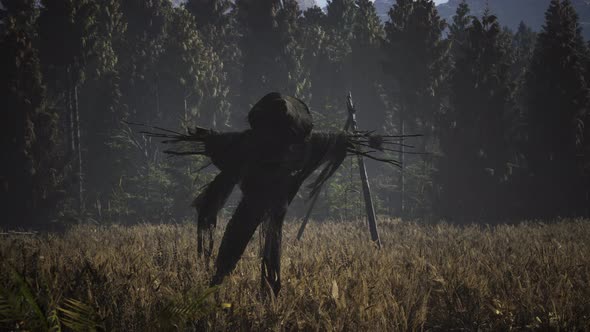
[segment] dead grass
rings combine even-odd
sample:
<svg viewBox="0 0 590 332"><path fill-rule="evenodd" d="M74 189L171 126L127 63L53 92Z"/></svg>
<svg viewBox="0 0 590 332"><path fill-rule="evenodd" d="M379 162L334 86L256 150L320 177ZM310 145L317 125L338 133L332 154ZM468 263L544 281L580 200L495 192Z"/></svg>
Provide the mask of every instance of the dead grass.
<svg viewBox="0 0 590 332"><path fill-rule="evenodd" d="M367 230L362 222L310 224L301 243L294 241L298 223L289 223L285 229L282 266L283 287L279 298L261 299L257 240L252 242L235 272L210 299L211 309L230 302L230 309L216 309L180 330L291 330L384 331L423 330L505 330L514 329L559 330L590 330L590 222L581 220L489 227L477 226L459 227L445 224L429 225L383 220L379 225L384 246L381 251L369 244ZM196 229L191 225L112 227L77 226L63 235L15 235L0 237L1 283L6 288L10 282L6 267L10 265L25 276L38 297L55 303L65 298L74 298L94 307L106 330L134 331L161 330L159 318L166 305L199 296L205 289L211 271L196 255Z"/></svg>

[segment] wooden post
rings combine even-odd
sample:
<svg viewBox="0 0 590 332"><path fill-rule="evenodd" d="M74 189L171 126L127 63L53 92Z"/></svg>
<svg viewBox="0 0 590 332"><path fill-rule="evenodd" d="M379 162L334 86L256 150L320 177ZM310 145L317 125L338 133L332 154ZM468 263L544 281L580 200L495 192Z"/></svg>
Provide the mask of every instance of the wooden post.
<svg viewBox="0 0 590 332"><path fill-rule="evenodd" d="M366 169L363 157L359 155L358 158L359 169L361 178L363 194L365 202L365 207L368 220L368 225L372 240L381 248L381 243L376 223L376 217ZM349 115L343 131L351 130L357 131L356 112L352 99L351 91L349 93L347 99L347 106ZM299 229L297 236L297 240L300 240L307 224L312 211L318 198L320 190L313 196L309 207L303 222Z"/></svg>
<svg viewBox="0 0 590 332"><path fill-rule="evenodd" d="M297 240L300 240L303 234L312 212L320 194L321 190L320 188L312 198L307 212L301 225L298 231L297 238ZM348 131L351 125L352 120L351 122L350 113L344 126L343 131Z"/></svg>
<svg viewBox="0 0 590 332"><path fill-rule="evenodd" d="M297 238L297 240L300 240L302 236L310 217L312 211L319 196L321 189L316 192L316 193L312 198L310 205L306 214L303 222L300 227L298 231Z"/></svg>
<svg viewBox="0 0 590 332"><path fill-rule="evenodd" d="M379 248L381 248L381 243L376 223L376 217L366 169L364 159L361 155L358 155L358 161L363 193L367 218L368 225L372 240L376 243ZM356 112L352 99L351 91L348 93L347 104L349 115L349 124L353 131L357 131Z"/></svg>

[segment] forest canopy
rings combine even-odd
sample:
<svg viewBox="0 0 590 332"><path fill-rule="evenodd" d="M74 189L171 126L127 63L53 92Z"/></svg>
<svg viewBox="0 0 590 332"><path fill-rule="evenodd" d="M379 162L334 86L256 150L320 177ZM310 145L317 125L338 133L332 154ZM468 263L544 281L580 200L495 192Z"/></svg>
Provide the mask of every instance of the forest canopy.
<svg viewBox="0 0 590 332"><path fill-rule="evenodd" d="M1 125L0 203L5 216L0 228L46 228L83 221L103 223L178 222L195 218L190 203L201 187L215 176L214 168L201 170L208 161L204 158L167 158L159 141L141 134L128 123L139 123L182 131L199 126L227 132L246 128L246 116L254 102L274 90L303 100L311 110L315 128L340 131L346 119L346 96L350 90L356 103L359 129L394 135L413 133L424 135L408 143L416 154L391 152L391 157L403 160L403 167L367 163L378 214L411 219L493 223L516 219L588 216L590 181L590 120L588 87L590 80L590 50L570 0L551 0L546 10L544 24L538 33L523 23L514 31L506 28L491 9L474 16L464 1L450 20L442 20L432 0L397 0L382 21L371 0L331 0L325 9L311 7L302 12L296 0L189 0L177 6L168 0L0 0L0 71ZM352 219L362 217L362 198L355 159L345 162L321 193L313 218ZM290 213L295 216L303 214L303 200L298 199Z"/></svg>

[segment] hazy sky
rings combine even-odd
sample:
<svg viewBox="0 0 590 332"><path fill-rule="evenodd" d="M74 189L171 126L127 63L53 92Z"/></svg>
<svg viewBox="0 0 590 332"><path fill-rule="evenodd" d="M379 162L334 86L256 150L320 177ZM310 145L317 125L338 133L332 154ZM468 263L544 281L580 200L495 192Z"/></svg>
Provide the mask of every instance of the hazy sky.
<svg viewBox="0 0 590 332"><path fill-rule="evenodd" d="M327 5L326 4L327 0L316 0L316 2L319 6L323 8L323 7ZM438 4L447 2L449 0L435 0L435 3Z"/></svg>

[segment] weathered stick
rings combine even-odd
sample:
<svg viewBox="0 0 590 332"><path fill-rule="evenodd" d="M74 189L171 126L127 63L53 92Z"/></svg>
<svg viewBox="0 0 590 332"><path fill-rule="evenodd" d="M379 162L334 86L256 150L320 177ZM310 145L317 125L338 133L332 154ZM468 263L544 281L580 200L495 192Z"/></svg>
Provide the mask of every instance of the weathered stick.
<svg viewBox="0 0 590 332"><path fill-rule="evenodd" d="M363 193L365 204L365 209L366 209L368 225L372 240L376 243L379 248L381 248L381 243L376 223L376 217L372 197L368 180L364 159L362 155L358 155L358 161ZM347 104L349 115L349 121L353 131L357 131L356 112L352 99L351 91L348 93Z"/></svg>
<svg viewBox="0 0 590 332"><path fill-rule="evenodd" d="M297 240L300 240L303 234L313 209L318 198L321 190L317 190L319 191L313 196L309 206L308 210L302 223L298 231L297 238Z"/></svg>
<svg viewBox="0 0 590 332"><path fill-rule="evenodd" d="M361 178L366 211L368 220L368 225L372 240L377 243L378 247L381 248L381 243L376 224L376 219L374 207L364 161L363 155L357 153L360 174ZM353 133L357 131L356 113L352 99L351 91L349 93L347 99L347 104L349 116L343 130L345 131L352 129ZM297 240L300 240L303 234L310 217L312 211L319 196L319 190L312 198L311 202L305 217L299 229L297 236Z"/></svg>
<svg viewBox="0 0 590 332"><path fill-rule="evenodd" d="M298 231L297 238L297 240L300 240L303 234L312 212L319 196L320 191L321 193L321 187L314 196L313 196L304 219ZM348 131L352 123L350 116L347 119L346 123L345 123L343 131Z"/></svg>

